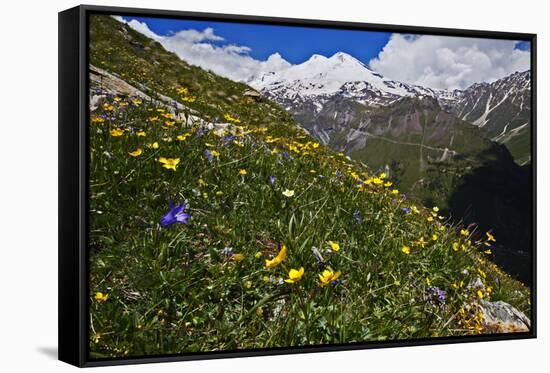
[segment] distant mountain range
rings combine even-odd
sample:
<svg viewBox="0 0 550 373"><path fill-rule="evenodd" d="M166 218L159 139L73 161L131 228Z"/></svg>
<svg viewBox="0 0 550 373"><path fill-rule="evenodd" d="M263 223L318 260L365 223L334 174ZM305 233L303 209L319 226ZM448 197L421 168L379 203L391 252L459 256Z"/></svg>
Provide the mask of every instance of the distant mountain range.
<svg viewBox="0 0 550 373"><path fill-rule="evenodd" d="M531 87L531 75L529 71L515 73L491 83L477 83L462 91L453 92L456 101L447 103L442 102L442 106L458 116L463 120L474 124L484 131L486 136L492 140L506 145L519 164L524 164L530 161L531 105L530 101Z"/></svg>
<svg viewBox="0 0 550 373"><path fill-rule="evenodd" d="M338 52L329 58L319 55L314 55L305 62L277 72L267 72L250 78L247 83L283 106L297 117L299 122L324 144L332 143L334 136L339 136L344 128L336 128L331 124L344 110L351 124L358 115L350 115L350 105L362 112L392 105L405 98L413 98L422 99L426 97L435 99L440 107L460 119L479 127L483 136L507 146L518 164L524 164L530 161L530 71L516 73L492 83L477 83L464 90L448 90L434 89L389 79L371 69L360 61L346 53ZM346 127L348 123L345 118L341 126Z"/></svg>

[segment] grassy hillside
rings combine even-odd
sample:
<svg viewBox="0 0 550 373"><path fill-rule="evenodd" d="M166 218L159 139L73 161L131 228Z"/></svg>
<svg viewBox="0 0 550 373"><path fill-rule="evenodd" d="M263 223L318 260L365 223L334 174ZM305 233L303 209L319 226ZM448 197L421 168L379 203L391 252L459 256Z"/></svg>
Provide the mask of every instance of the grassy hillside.
<svg viewBox="0 0 550 373"><path fill-rule="evenodd" d="M195 66L185 63L174 54L165 50L161 45L108 16L90 16L90 63L96 66L116 74L129 83L135 85L146 93L153 96L159 93L172 98L194 110L198 110L203 118L212 121L224 121L223 116L229 113L248 123L291 123L291 116L278 106L269 101L252 106L246 104L251 101L242 94L251 87L213 74Z"/></svg>
<svg viewBox="0 0 550 373"><path fill-rule="evenodd" d="M430 98L404 98L390 105L376 108L361 104L352 99L337 97L325 103L320 111L305 107L295 115L296 120L318 138L330 137L329 146L365 163L373 170L387 170L393 180L407 195L425 205L436 205L448 216L467 225L476 224L481 230L490 230L501 238L494 249L492 258L508 273L525 282L530 282L531 218L531 186L528 166L520 167L504 146L484 138L478 128L441 109L437 101ZM516 135L512 140L522 138Z"/></svg>
<svg viewBox="0 0 550 373"><path fill-rule="evenodd" d="M492 333L484 327L478 300L503 300L529 314L529 289L508 277L486 258L493 242L487 233L450 225L435 206L417 206L400 193L385 174L375 173L359 163L316 143L291 122L287 114L270 102L241 101L244 86L187 65L133 31L107 17L91 17L92 62L139 86L148 85L150 94L161 93L181 101L175 90L185 88L197 98L190 105L206 120L219 116L226 124L209 127L189 126L176 119L167 107L132 97L106 95L92 114L90 126L90 350L93 358L369 341ZM150 47L147 53L133 47L135 41ZM130 40L117 38L118 32L130 35ZM228 90L231 95L211 94Z"/></svg>

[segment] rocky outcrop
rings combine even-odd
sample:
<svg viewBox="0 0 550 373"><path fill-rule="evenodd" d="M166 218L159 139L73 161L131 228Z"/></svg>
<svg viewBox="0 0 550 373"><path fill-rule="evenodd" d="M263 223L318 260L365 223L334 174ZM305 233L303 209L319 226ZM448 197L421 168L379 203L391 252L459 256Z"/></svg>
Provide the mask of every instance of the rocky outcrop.
<svg viewBox="0 0 550 373"><path fill-rule="evenodd" d="M260 102L262 97L260 93L254 90L246 90L243 94L244 97L256 102Z"/></svg>
<svg viewBox="0 0 550 373"><path fill-rule="evenodd" d="M491 302L483 300L478 303L483 314L483 319L482 323L486 331L493 333L504 333L529 332L531 325L530 319L522 312L505 302L501 301Z"/></svg>
<svg viewBox="0 0 550 373"><path fill-rule="evenodd" d="M133 97L154 103L155 105L164 107L169 112L175 115L176 119L184 121L187 125L196 124L204 125L206 123L198 116L198 112L178 102L167 96L154 92L150 94L144 92L148 91L147 87L141 86L138 88L115 75L94 65L90 65L90 81L92 89L90 91L90 110L95 111L108 95Z"/></svg>

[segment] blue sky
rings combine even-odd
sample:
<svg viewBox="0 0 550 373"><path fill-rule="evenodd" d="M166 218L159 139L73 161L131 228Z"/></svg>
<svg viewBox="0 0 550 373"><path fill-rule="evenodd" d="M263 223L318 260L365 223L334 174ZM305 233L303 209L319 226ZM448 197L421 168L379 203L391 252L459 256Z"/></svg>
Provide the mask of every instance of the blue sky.
<svg viewBox="0 0 550 373"><path fill-rule="evenodd" d="M313 54L320 54L328 57L337 52L342 51L352 55L366 64L379 53L389 40L391 33L297 27L219 22L210 22L151 18L123 17L127 20L135 19L148 25L149 29L159 35L169 35L180 30L191 29L202 30L208 27L214 28L216 34L224 37L225 41L212 41L211 43L219 45L228 44L244 45L251 48L249 55L256 59L264 60L277 51L285 59L293 64L304 62Z"/></svg>
<svg viewBox="0 0 550 373"><path fill-rule="evenodd" d="M183 20L160 18L119 17L118 19L138 31L160 42L166 49L175 53L183 60L234 80L245 81L267 72L277 72L308 60L313 53L329 57L338 52L345 52L360 60L374 70L391 79L433 88L454 89L464 89L474 83L494 81L517 71L524 71L530 68L530 43L510 40L423 35L417 35L413 38L408 35L374 31L340 30L336 29L204 21Z"/></svg>

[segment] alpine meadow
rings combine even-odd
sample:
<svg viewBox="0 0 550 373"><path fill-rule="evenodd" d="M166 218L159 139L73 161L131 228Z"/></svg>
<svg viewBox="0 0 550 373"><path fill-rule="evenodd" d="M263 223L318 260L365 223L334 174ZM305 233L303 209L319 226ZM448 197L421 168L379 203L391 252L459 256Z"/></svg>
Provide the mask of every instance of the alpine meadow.
<svg viewBox="0 0 550 373"><path fill-rule="evenodd" d="M94 359L356 343L523 332L531 329L530 236L530 72L524 71L452 91L388 79L347 53L316 57L280 71L255 73L246 79L232 79L181 57L159 38L137 31L129 22L106 15L91 15L89 21L89 354Z"/></svg>

